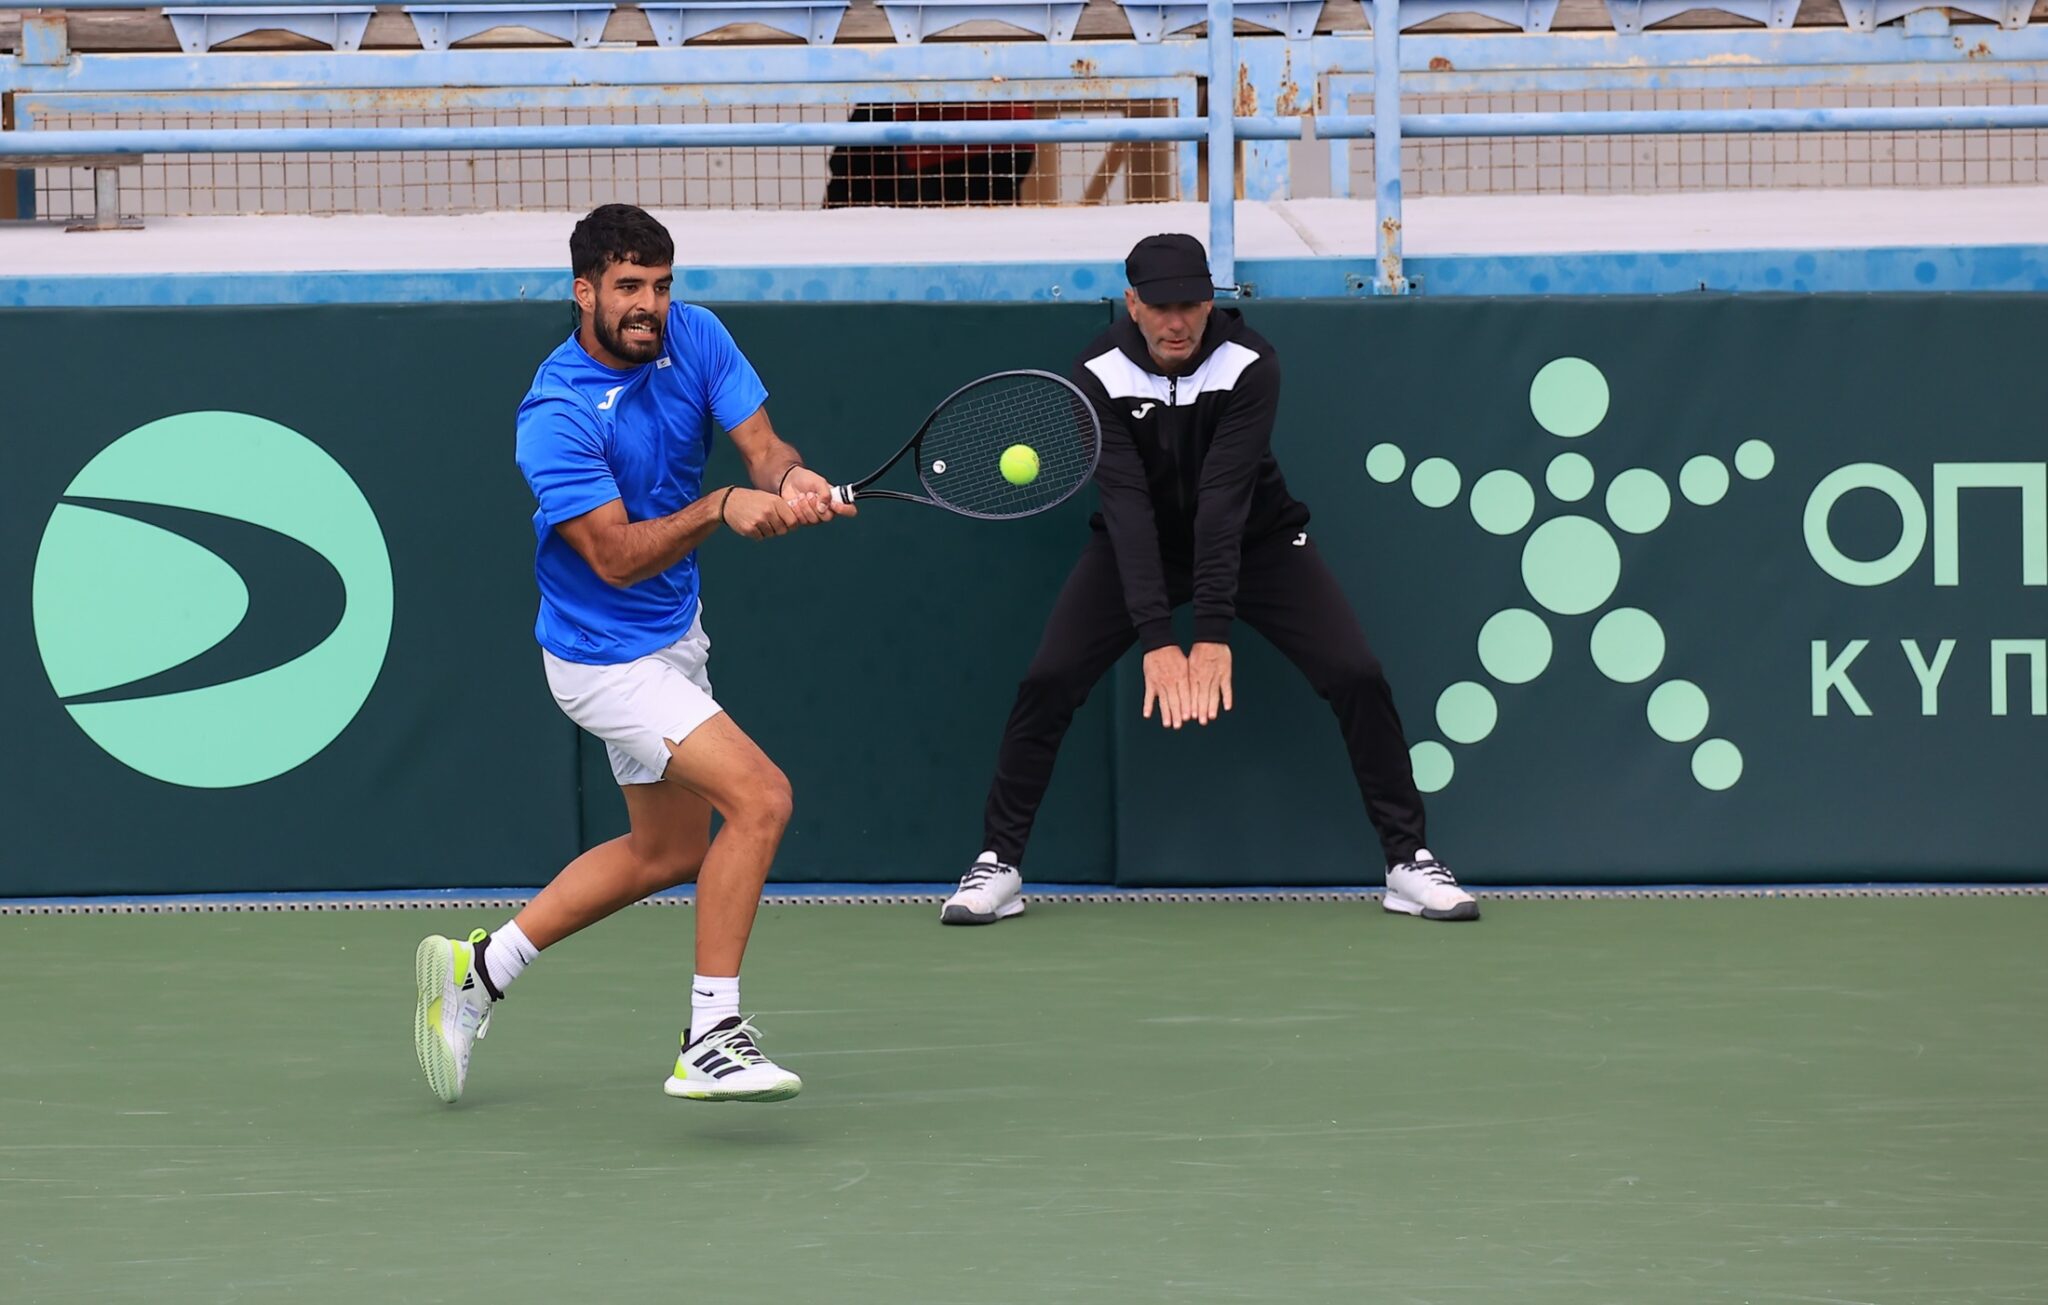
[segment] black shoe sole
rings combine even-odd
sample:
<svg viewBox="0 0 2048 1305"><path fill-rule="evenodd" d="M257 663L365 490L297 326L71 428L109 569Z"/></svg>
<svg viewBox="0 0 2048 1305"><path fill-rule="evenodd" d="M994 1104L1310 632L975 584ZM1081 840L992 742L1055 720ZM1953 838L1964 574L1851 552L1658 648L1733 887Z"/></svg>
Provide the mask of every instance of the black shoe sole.
<svg viewBox="0 0 2048 1305"><path fill-rule="evenodd" d="M1476 902L1462 904L1447 911L1424 910L1421 917L1428 920L1448 922L1475 921L1480 918L1480 911Z"/></svg>
<svg viewBox="0 0 2048 1305"><path fill-rule="evenodd" d="M1002 917L994 913L984 914L971 912L963 908L949 907L942 909L941 923L947 925L989 925L998 922Z"/></svg>

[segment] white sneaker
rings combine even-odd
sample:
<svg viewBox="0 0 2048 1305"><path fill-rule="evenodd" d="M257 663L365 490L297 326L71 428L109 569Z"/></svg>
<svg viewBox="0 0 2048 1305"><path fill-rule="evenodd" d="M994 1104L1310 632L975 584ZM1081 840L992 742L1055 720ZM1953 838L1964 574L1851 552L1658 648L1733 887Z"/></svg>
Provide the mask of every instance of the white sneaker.
<svg viewBox="0 0 2048 1305"><path fill-rule="evenodd" d="M1386 890L1382 903L1385 911L1442 921L1477 920L1480 913L1476 900L1459 885L1454 875L1425 849L1418 849L1413 859L1390 868L1385 876Z"/></svg>
<svg viewBox="0 0 2048 1305"><path fill-rule="evenodd" d="M434 935L423 940L416 950L417 1000L415 1026L416 1053L431 1088L443 1102L456 1102L464 1089L473 1043L486 1034L493 1002L479 958L489 934L478 928L465 941Z"/></svg>
<svg viewBox="0 0 2048 1305"><path fill-rule="evenodd" d="M994 859L993 854L983 854L962 877L956 890L944 903L941 914L942 923L958 925L985 925L1023 913L1026 905L1021 895L1021 875L1018 869Z"/></svg>
<svg viewBox="0 0 2048 1305"><path fill-rule="evenodd" d="M704 1101L781 1101L798 1095L802 1085L799 1076L775 1064L762 1053L754 1039L758 1032L750 1022L736 1016L723 1020L693 1042L686 1040L677 1060L674 1073L663 1086L669 1096Z"/></svg>

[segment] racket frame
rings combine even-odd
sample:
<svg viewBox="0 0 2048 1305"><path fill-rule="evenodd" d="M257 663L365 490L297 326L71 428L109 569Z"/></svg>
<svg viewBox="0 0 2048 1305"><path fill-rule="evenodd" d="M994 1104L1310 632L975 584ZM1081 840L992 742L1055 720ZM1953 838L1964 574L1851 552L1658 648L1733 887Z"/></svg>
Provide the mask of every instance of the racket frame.
<svg viewBox="0 0 2048 1305"><path fill-rule="evenodd" d="M956 388L931 410L910 440L876 470L860 480L832 487L834 501L848 506L862 499L887 499L925 504L972 519L1007 520L1042 513L1063 504L1091 480L1100 457L1102 438L1100 420L1087 396L1065 376L1037 369L1014 369L983 375ZM917 470L919 482L928 492L924 495L892 490L875 490L866 488L889 471L908 454L917 449L937 417L955 398L981 384L1010 377L1033 377L1052 381L1072 393L1087 417L1094 435L1087 469L1063 495L1049 503L1022 514L993 514L977 512L952 504L937 496L927 477L921 456Z"/></svg>

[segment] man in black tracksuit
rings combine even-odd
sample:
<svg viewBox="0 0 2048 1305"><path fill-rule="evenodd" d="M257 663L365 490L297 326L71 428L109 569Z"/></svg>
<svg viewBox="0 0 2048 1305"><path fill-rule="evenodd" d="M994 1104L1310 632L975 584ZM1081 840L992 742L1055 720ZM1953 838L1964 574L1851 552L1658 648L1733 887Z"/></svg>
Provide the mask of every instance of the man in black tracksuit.
<svg viewBox="0 0 2048 1305"><path fill-rule="evenodd" d="M1308 536L1309 509L1289 494L1269 445L1280 396L1280 368L1274 349L1231 308L1215 309L1206 253L1191 235L1164 235L1142 240L1126 261L1128 315L1099 337L1080 358L1073 378L1094 404L1104 432L1097 478L1101 505L1091 538L1058 598L1005 728L985 813L985 847L941 912L945 923L990 923L1023 911L1019 866L1071 715L1133 641L1144 648L1144 716L1157 707L1164 727L1207 723L1232 706L1230 635L1239 618L1261 633L1300 669L1338 717L1366 809L1386 852L1388 910L1433 919L1476 919L1477 903L1424 848L1424 811L1392 693L1339 585ZM1170 613L1190 601L1194 609L1192 650L1184 654L1175 640Z"/></svg>

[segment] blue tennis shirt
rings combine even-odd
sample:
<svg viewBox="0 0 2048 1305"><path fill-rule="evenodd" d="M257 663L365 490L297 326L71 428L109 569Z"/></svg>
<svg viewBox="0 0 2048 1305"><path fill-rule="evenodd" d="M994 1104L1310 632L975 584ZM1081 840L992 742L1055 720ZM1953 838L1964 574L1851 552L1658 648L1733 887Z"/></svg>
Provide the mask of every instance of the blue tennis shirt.
<svg viewBox="0 0 2048 1305"><path fill-rule="evenodd" d="M533 518L540 603L534 634L543 648L568 661L597 665L627 662L672 644L688 631L699 607L699 571L695 552L661 573L621 590L603 581L553 527L618 499L632 521L655 520L698 500L714 422L728 430L751 416L766 400L766 389L721 322L704 308L676 303L668 311L662 355L630 370L615 370L591 358L573 334L542 363L517 413L516 457L538 506Z"/></svg>

